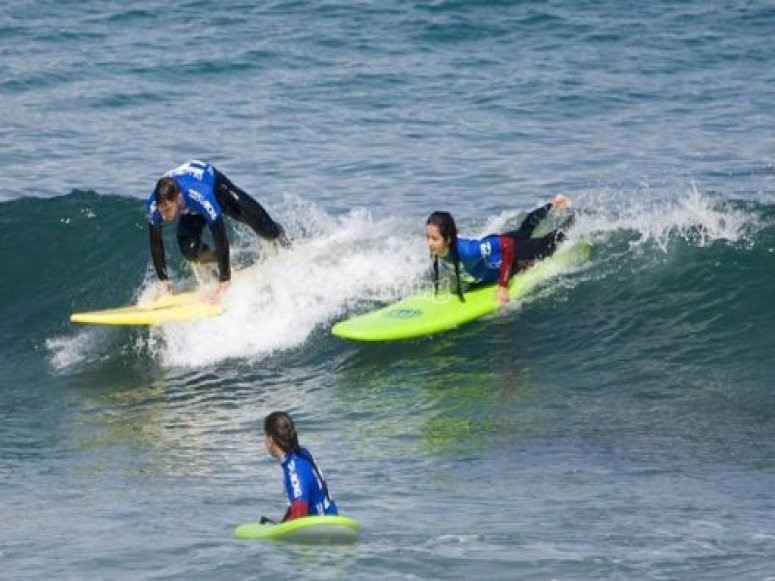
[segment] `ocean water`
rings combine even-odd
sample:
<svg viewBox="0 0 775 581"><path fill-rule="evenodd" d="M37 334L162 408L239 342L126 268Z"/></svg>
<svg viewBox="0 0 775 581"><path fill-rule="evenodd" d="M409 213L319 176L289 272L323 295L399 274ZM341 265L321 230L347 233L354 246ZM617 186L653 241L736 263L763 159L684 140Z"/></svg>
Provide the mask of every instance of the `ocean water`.
<svg viewBox="0 0 775 581"><path fill-rule="evenodd" d="M27 0L0 6L0 261L5 271L0 291L0 576L11 579L457 578L516 579L775 579L775 67L775 8L767 1L603 2L508 1L348 2L59 2ZM386 345L353 344L330 336L332 323L409 294L429 279L422 224L431 210L451 210L465 236L502 230L560 190L572 198L578 214L570 238L593 241L593 259L496 315L437 337ZM191 158L208 159L261 202L296 240L292 251L275 252L240 225L231 228L234 262L257 265L230 292L224 317L152 330L70 325L70 312L125 304L145 293L153 281L142 202L161 173ZM321 548L233 541L234 526L285 510L280 470L263 450L262 419L271 410L288 409L326 474L340 510L362 522L362 537L355 546ZM181 289L194 283L167 227L168 259Z"/></svg>

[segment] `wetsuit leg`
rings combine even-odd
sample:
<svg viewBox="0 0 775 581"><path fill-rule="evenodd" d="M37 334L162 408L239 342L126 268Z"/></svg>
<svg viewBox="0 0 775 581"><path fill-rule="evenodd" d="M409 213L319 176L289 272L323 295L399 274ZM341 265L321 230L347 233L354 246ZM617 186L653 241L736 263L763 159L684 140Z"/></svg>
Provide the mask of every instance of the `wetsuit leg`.
<svg viewBox="0 0 775 581"><path fill-rule="evenodd" d="M514 258L511 271L513 274L529 267L535 261L552 255L555 251L559 243L563 241L566 237L562 230L557 229L540 238L529 238L525 239L512 237L514 240Z"/></svg>
<svg viewBox="0 0 775 581"><path fill-rule="evenodd" d="M286 245L287 241L282 227L272 219L263 207L251 196L236 186L223 174L215 169L215 192L216 198L225 214L249 226L260 236L268 240L278 240L281 244Z"/></svg>
<svg viewBox="0 0 775 581"><path fill-rule="evenodd" d="M549 213L552 207L552 203L549 203L536 209L531 212L524 218L520 227L516 230L505 233L516 240L524 240L529 239L535 229L546 217Z"/></svg>
<svg viewBox="0 0 775 581"><path fill-rule="evenodd" d="M217 260L215 254L208 245L202 242L202 237L203 231L207 223L204 217L194 214L183 214L178 218L177 233L177 238L182 254L187 260L197 262L208 262Z"/></svg>

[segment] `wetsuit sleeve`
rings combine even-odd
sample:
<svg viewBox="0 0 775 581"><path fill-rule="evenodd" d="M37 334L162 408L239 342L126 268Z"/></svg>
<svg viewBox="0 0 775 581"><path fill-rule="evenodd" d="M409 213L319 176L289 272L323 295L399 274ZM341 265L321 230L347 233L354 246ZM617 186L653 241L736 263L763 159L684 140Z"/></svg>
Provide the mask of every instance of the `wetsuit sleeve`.
<svg viewBox="0 0 775 581"><path fill-rule="evenodd" d="M510 277L511 267L513 263L515 254L514 245L514 240L510 237L506 235L500 235L499 239L501 255L501 262L498 280L498 285L504 287L508 286L508 282Z"/></svg>
<svg viewBox="0 0 775 581"><path fill-rule="evenodd" d="M284 472L284 482L289 505L288 509L282 521L308 516L310 505L313 501L310 488L310 480L312 476L310 472L310 468L303 462L299 462L299 458L293 458L283 466Z"/></svg>
<svg viewBox="0 0 775 581"><path fill-rule="evenodd" d="M160 281L165 281L169 279L166 267L166 263L161 226L149 223L149 234L151 254L155 270Z"/></svg>
<svg viewBox="0 0 775 581"><path fill-rule="evenodd" d="M219 270L219 281L224 282L229 281L231 277L229 251L229 243L223 218L221 216L211 224L211 228Z"/></svg>
<svg viewBox="0 0 775 581"><path fill-rule="evenodd" d="M294 500L288 508L282 520L282 522L294 519L308 516L309 512L308 502L301 500Z"/></svg>

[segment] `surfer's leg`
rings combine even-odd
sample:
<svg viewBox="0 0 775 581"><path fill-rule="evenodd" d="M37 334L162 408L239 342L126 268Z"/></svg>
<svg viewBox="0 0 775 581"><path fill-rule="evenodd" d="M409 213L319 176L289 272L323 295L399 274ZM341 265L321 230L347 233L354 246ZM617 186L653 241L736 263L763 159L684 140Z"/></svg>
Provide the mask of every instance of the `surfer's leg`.
<svg viewBox="0 0 775 581"><path fill-rule="evenodd" d="M533 232L540 222L544 220L549 213L552 207L551 202L534 210L525 217L518 229L507 233L510 236L516 240L522 240L529 239Z"/></svg>
<svg viewBox="0 0 775 581"><path fill-rule="evenodd" d="M281 225L273 220L265 209L251 196L236 186L222 173L216 170L215 195L224 212L231 217L251 227L258 235L267 240L276 241L284 247L290 246L290 242L286 236Z"/></svg>
<svg viewBox="0 0 775 581"><path fill-rule="evenodd" d="M183 255L187 260L197 262L209 262L217 260L215 254L202 240L202 236L206 221L204 217L194 214L183 214L178 218L177 235L177 240Z"/></svg>
<svg viewBox="0 0 775 581"><path fill-rule="evenodd" d="M559 243L565 239L565 234L558 229L540 238L515 239L514 244L514 260L512 268L512 272L516 273L530 266L532 262L552 255L555 251Z"/></svg>

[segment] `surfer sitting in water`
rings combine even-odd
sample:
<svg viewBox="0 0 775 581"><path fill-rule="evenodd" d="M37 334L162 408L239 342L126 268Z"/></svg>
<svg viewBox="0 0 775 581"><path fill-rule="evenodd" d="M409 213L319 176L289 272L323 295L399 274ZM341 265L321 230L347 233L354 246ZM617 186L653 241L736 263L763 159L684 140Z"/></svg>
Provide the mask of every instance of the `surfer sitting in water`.
<svg viewBox="0 0 775 581"><path fill-rule="evenodd" d="M149 225L151 254L157 275L164 287L163 292L170 293L170 287L162 235L163 222L178 219L177 238L182 254L187 260L195 262L217 262L219 271L219 286L211 300L217 303L228 288L231 276L228 239L223 218L224 214L249 226L260 236L286 247L290 244L281 226L273 220L260 204L230 181L227 177L211 165L194 159L174 169L160 179L146 203ZM201 240L205 225L210 227L215 248L211 249Z"/></svg>
<svg viewBox="0 0 775 581"><path fill-rule="evenodd" d="M334 500L330 497L325 479L308 450L300 446L294 424L290 416L286 412L276 411L267 415L264 421L265 445L268 453L280 462L284 476L284 483L289 506L281 522L302 517L319 515L337 515L337 508ZM262 522L272 522L267 517L262 517Z"/></svg>
<svg viewBox="0 0 775 581"><path fill-rule="evenodd" d="M474 284L498 283L496 294L499 304L503 306L508 300L508 281L513 274L526 268L535 260L550 256L565 236L558 228L540 238L529 238L536 227L551 211L569 207L571 201L562 194L557 194L552 201L528 214L518 229L498 235L490 235L481 239L459 238L454 220L450 213L441 211L433 212L426 221L426 238L433 261L434 286L438 289L439 271L439 259L452 266L455 273L456 290L461 301L465 300L461 283L461 272Z"/></svg>

